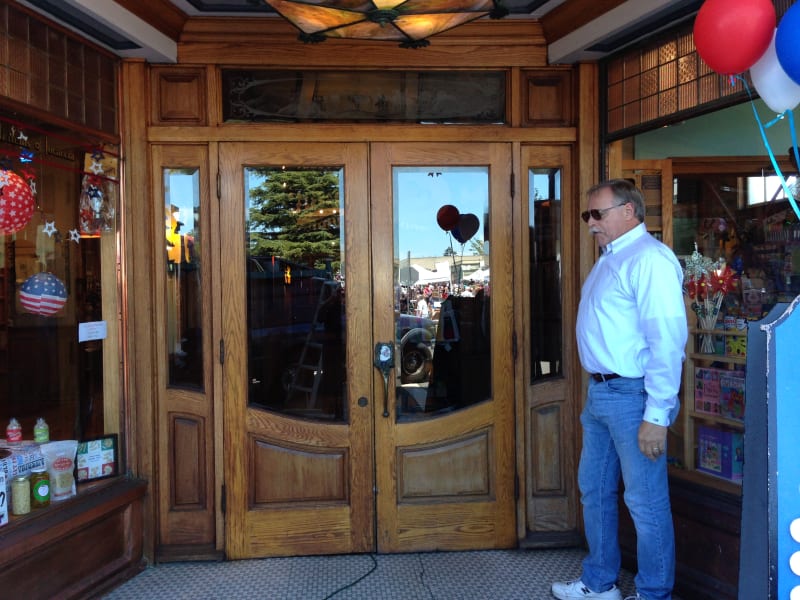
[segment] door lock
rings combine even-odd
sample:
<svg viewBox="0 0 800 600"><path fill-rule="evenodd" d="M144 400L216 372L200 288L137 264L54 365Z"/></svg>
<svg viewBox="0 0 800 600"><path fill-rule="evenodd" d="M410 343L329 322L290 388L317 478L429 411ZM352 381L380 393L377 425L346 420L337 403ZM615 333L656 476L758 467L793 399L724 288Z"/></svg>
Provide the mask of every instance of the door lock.
<svg viewBox="0 0 800 600"><path fill-rule="evenodd" d="M388 398L389 376L394 367L394 347L393 343L379 342L375 344L374 361L374 366L381 371L384 381L384 404L383 417L389 418L388 403Z"/></svg>

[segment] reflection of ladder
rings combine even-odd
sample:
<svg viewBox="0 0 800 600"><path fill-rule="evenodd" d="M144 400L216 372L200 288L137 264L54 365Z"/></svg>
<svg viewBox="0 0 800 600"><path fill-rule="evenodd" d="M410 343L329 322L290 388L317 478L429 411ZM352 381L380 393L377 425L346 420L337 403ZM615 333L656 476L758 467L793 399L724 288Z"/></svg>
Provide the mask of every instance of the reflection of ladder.
<svg viewBox="0 0 800 600"><path fill-rule="evenodd" d="M315 278L321 284L319 297L305 342L301 352L298 364L294 370L291 383L289 387L287 399L291 402L299 393L306 394L306 408L313 408L316 404L318 391L323 373L323 343L319 339L321 323L322 309L339 291L340 282Z"/></svg>

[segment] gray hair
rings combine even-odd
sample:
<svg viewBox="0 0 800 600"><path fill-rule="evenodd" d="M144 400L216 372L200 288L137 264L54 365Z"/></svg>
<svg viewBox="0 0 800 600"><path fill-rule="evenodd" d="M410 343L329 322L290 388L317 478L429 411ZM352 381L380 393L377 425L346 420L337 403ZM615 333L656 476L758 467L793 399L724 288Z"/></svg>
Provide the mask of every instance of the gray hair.
<svg viewBox="0 0 800 600"><path fill-rule="evenodd" d="M644 198L640 190L630 180L624 179L612 179L595 185L588 190L587 194L587 198L591 198L604 189L610 189L616 201L616 205L632 204L635 211L635 215L640 222L644 222L645 214L645 205Z"/></svg>

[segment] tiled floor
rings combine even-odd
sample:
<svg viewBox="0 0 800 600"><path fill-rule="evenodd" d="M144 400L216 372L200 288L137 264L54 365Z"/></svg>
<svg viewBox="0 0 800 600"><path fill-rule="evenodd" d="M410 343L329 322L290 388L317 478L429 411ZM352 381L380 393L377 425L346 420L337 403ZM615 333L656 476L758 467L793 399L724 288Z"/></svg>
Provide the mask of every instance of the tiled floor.
<svg viewBox="0 0 800 600"><path fill-rule="evenodd" d="M549 549L545 550L511 550L369 555L370 554L262 559L210 563L204 562L169 563L151 567L105 596L105 600L226 600L230 599L295 600L551 600L550 589L551 581L571 579L579 574L584 551L580 549ZM622 571L619 582L623 597L634 593L632 574Z"/></svg>

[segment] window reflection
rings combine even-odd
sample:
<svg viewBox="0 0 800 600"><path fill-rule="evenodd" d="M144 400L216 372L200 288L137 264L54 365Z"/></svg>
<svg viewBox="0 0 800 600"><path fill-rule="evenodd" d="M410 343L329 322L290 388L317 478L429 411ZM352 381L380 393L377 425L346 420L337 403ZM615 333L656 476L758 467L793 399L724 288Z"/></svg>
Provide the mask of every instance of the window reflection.
<svg viewBox="0 0 800 600"><path fill-rule="evenodd" d="M562 302L561 233L561 183L562 171L558 168L534 168L529 170L529 236L530 294L531 330L530 334L531 344L530 352L532 363L531 373L532 381L563 376Z"/></svg>
<svg viewBox="0 0 800 600"><path fill-rule="evenodd" d="M199 175L199 169L166 169L164 171L166 248L167 258L167 284L166 288L167 326L166 338L169 361L169 385L203 389L202 314L201 263L201 237Z"/></svg>
<svg viewBox="0 0 800 600"><path fill-rule="evenodd" d="M245 169L246 199L246 246L249 402L264 408L307 418L346 421L345 317L344 234L342 227L343 177L341 169L326 169L253 167Z"/></svg>
<svg viewBox="0 0 800 600"><path fill-rule="evenodd" d="M491 399L490 291L488 169L480 167L395 167L393 173L395 240L395 317L397 368L396 396L398 420L410 420L445 413Z"/></svg>

